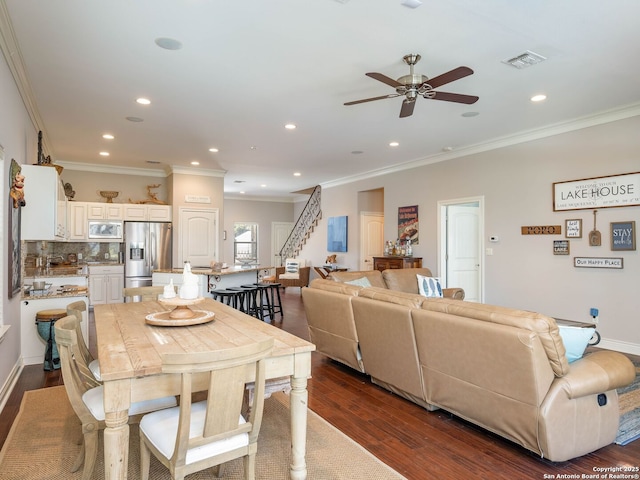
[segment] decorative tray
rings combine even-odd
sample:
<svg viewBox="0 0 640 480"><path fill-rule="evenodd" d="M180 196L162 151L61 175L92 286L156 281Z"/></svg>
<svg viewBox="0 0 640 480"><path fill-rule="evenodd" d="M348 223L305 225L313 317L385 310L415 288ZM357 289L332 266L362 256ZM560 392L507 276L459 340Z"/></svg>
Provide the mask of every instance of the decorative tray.
<svg viewBox="0 0 640 480"><path fill-rule="evenodd" d="M214 312L199 310L193 310L189 307L205 301L203 297L199 297L194 299L186 299L175 297L176 298L165 299L159 298L158 302L168 307L176 307L169 311L153 313L146 316L144 321L148 324L158 326L186 326L202 324L212 321L214 317Z"/></svg>

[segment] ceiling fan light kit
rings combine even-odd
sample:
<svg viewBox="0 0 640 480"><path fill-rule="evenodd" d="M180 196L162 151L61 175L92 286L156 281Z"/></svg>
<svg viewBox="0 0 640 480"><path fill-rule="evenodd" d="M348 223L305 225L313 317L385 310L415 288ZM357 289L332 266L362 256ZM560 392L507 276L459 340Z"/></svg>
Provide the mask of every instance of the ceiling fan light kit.
<svg viewBox="0 0 640 480"><path fill-rule="evenodd" d="M422 57L418 54L408 54L403 57L404 62L410 67L410 73L395 80L383 74L375 72L366 73L367 76L393 87L397 93L344 103L346 106L400 96L405 96L400 113L400 118L412 116L415 105L415 100L420 96L426 99L432 99L467 104L472 104L479 100L477 96L466 95L444 92L436 92L434 89L446 84L465 77L474 73L471 68L462 66L430 79L426 76L414 73L414 66Z"/></svg>

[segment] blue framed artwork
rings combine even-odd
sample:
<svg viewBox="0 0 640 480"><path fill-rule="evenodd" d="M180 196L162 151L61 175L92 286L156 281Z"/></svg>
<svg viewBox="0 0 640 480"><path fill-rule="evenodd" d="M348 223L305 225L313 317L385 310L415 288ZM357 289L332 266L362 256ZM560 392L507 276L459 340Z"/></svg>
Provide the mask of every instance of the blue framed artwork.
<svg viewBox="0 0 640 480"><path fill-rule="evenodd" d="M347 252L347 239L348 223L347 216L339 216L337 217L331 217L328 219L327 250L330 252Z"/></svg>

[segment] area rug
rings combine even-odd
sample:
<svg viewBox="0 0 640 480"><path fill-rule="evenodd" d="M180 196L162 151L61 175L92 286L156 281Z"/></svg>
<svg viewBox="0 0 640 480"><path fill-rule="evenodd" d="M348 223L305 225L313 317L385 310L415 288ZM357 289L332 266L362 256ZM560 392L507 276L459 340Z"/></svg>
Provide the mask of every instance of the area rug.
<svg viewBox="0 0 640 480"><path fill-rule="evenodd" d="M63 386L26 392L18 415L0 455L0 477L4 480L69 480L81 478L81 471L71 474L70 469L80 449L78 442L81 436L80 425L69 403ZM309 410L308 415L306 462L309 480L407 480L316 414ZM277 393L265 401L265 412L259 439L256 478L266 480L289 478L290 442L288 397L282 393ZM139 438L137 425L130 428L131 445L128 472L128 479L133 480L139 479ZM242 461L237 460L225 464L221 478L228 480L244 479ZM152 457L150 478L157 480L170 479L168 471ZM104 479L103 449L101 443L93 479ZM214 479L210 470L187 476L187 480Z"/></svg>
<svg viewBox="0 0 640 480"><path fill-rule="evenodd" d="M616 444L625 445L640 438L640 361L635 360L634 364L636 368L636 378L632 384L624 388L618 390L620 414L621 413L619 430L615 442Z"/></svg>

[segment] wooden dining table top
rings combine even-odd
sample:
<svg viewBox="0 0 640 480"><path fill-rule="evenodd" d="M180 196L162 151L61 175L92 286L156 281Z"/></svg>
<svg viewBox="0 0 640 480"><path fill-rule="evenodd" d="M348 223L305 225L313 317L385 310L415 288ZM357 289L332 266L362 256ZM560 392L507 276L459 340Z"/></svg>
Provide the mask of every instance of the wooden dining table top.
<svg viewBox="0 0 640 480"><path fill-rule="evenodd" d="M161 356L166 353L181 353L220 350L247 344L270 337L274 338L275 343L271 357L292 356L296 354L315 350L315 345L287 332L212 299L207 298L191 308L215 313L213 321L195 326L156 326L147 324L145 318L150 314L164 312L171 309L156 301L94 305L98 352L102 379L106 382L116 380L154 375L162 373L162 363Z"/></svg>

